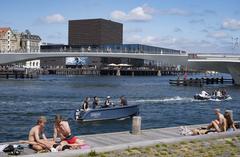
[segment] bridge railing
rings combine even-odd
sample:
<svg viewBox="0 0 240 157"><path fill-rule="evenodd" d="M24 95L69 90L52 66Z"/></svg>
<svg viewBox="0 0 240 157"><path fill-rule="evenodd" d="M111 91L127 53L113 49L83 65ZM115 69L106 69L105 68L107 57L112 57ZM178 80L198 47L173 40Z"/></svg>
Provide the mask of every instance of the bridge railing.
<svg viewBox="0 0 240 157"><path fill-rule="evenodd" d="M180 55L184 55L188 54L184 51L175 51L167 50L158 51L154 51L146 49L147 50L131 49L115 49L97 48L73 48L69 47L71 48L55 48L45 49L45 48L40 50L40 52L36 52L30 51L32 53L36 53L53 52L59 52L57 53L64 52L62 53L69 52L87 52L92 53L90 52L99 53L124 53L147 54L169 54ZM26 51L20 50L22 51L18 51L0 52L1 53L29 53Z"/></svg>
<svg viewBox="0 0 240 157"><path fill-rule="evenodd" d="M95 48L91 49L87 48L68 48L64 49L60 48L62 49L41 49L41 52L71 52L86 52L103 53L133 53L137 54L140 53L145 54L143 53L148 54L180 54L178 55L188 54L184 51L174 52L163 51L159 52L153 51L135 50L131 50L115 49L103 49Z"/></svg>

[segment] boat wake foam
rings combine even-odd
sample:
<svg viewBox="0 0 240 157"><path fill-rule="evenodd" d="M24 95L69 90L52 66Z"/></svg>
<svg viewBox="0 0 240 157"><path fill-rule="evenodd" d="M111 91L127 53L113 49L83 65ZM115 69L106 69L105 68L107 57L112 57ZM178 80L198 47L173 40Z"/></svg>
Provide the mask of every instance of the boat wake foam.
<svg viewBox="0 0 240 157"><path fill-rule="evenodd" d="M156 99L148 99L132 100L131 102L131 100L128 102L137 103L151 103L166 102L170 102L168 103L174 102L172 103L177 102L182 102L180 103L185 102L190 102L197 101L192 98L184 97L177 96L175 97L170 98Z"/></svg>

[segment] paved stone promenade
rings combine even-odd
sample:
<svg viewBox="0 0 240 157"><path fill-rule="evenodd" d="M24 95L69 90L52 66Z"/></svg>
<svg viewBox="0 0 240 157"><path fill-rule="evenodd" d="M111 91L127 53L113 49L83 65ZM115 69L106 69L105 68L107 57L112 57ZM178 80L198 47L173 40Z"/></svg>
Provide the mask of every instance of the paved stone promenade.
<svg viewBox="0 0 240 157"><path fill-rule="evenodd" d="M169 128L164 128L154 129L142 130L141 135L133 135L127 131L125 132L108 133L102 134L86 135L79 137L85 140L87 144L91 145L91 149L81 150L69 150L61 152L53 153L46 153L32 154L33 152L27 149L22 154L22 156L27 157L54 157L58 156L65 157L77 157L81 154L88 153L92 151L101 152L112 151L117 150L126 149L130 147L139 147L152 145L160 143L173 143L182 141L199 140L219 138L240 135L240 130L232 132L222 133L214 133L206 135L190 136L184 136L179 134L179 127L173 127ZM193 125L187 127L192 128L197 128L201 126L207 126L205 125ZM2 154L0 154L0 157L5 156Z"/></svg>

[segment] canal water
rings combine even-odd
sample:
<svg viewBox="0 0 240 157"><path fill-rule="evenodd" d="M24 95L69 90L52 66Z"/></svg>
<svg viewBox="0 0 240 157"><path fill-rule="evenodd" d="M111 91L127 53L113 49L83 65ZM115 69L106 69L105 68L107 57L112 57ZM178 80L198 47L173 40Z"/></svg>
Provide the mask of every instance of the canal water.
<svg viewBox="0 0 240 157"><path fill-rule="evenodd" d="M88 123L79 123L73 119L74 110L80 107L85 96L99 96L102 103L106 96L110 95L115 104L119 104L119 97L124 94L128 100L129 104L140 104L140 113L142 117L142 129L175 126L193 124L207 123L216 117L212 110L219 107L221 110L232 109L234 113L235 120L240 120L240 87L229 85L211 85L203 87L193 87L173 86L169 85L168 80L176 78L173 76L151 77L135 77L95 76L61 76L47 75L34 80L0 80L0 142L9 141L14 141L22 139L26 139L30 128L35 125L36 121L39 116L46 116L48 120L45 130L47 136L52 138L53 130L53 125L54 115L59 114L63 115L65 119L69 121L73 134L78 135L100 133L122 131L130 130L131 126L131 121L130 119ZM232 100L220 102L208 101L197 101L193 99L193 95L203 90L211 91L218 88L225 88L232 97Z"/></svg>

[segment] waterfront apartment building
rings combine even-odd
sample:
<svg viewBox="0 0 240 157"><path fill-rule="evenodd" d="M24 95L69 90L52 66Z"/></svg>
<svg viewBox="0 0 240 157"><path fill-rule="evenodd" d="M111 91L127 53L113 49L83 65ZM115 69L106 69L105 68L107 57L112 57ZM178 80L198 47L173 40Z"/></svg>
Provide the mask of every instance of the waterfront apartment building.
<svg viewBox="0 0 240 157"><path fill-rule="evenodd" d="M9 27L3 27L5 28L0 28L0 52L4 53L13 52L17 53L28 52L40 52L40 47L41 39L38 35L34 35L29 32L31 31L26 30L26 31L21 33L14 31ZM40 68L40 60L33 60L31 61L27 61L24 66L24 67L29 68Z"/></svg>
<svg viewBox="0 0 240 157"><path fill-rule="evenodd" d="M26 52L40 52L40 46L41 38L37 35L35 35L31 34L29 30L24 31L26 32L21 33L21 40L20 45L23 51Z"/></svg>
<svg viewBox="0 0 240 157"><path fill-rule="evenodd" d="M10 29L12 28L7 27L3 27L5 28L0 28L0 52L15 52L20 50L21 49L20 46L20 37L15 33Z"/></svg>
<svg viewBox="0 0 240 157"><path fill-rule="evenodd" d="M103 19L85 19L83 20L71 20L69 21L68 32L68 42L70 46L77 46L81 45L98 46L108 44L122 44L123 40L123 24L109 20Z"/></svg>
<svg viewBox="0 0 240 157"><path fill-rule="evenodd" d="M40 52L40 46L41 40L40 36L31 34L29 30L25 30L25 32L22 32L21 35L21 40L20 45L22 49L23 52L36 52L36 53ZM32 61L27 61L25 67L28 68L40 68L40 60L30 60Z"/></svg>

